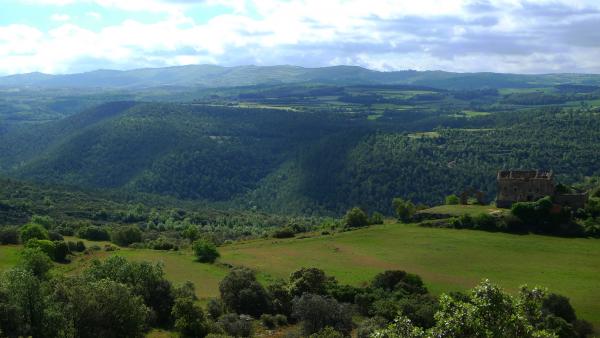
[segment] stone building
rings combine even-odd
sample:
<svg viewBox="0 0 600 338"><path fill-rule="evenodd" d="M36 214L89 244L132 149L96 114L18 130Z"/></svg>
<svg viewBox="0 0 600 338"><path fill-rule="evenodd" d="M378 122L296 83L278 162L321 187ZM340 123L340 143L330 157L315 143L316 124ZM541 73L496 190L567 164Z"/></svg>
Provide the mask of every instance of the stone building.
<svg viewBox="0 0 600 338"><path fill-rule="evenodd" d="M586 192L574 191L557 191L557 187L554 182L554 175L552 171L526 170L504 170L497 173L497 184L498 186L496 204L499 208L510 208L514 202L520 202L535 201L546 196L551 196L556 204L571 207L575 209L584 207L588 197Z"/></svg>

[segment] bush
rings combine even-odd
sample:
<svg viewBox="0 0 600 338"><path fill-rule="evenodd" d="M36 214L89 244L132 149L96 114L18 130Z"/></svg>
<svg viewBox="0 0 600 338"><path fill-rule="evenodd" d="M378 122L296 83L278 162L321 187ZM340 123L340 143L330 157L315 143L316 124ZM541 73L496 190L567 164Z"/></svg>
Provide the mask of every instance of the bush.
<svg viewBox="0 0 600 338"><path fill-rule="evenodd" d="M357 207L354 207L347 212L344 218L344 221L345 225L352 228L357 227L363 227L368 225L369 223L368 218L365 212L361 209Z"/></svg>
<svg viewBox="0 0 600 338"><path fill-rule="evenodd" d="M65 261L67 256L70 252L69 248L67 243L63 241L54 241L55 248L54 253L54 260L58 262L63 262Z"/></svg>
<svg viewBox="0 0 600 338"><path fill-rule="evenodd" d="M288 324L288 320L286 316L287 315L281 314L276 314L274 317L275 321L278 327L279 326L284 326Z"/></svg>
<svg viewBox="0 0 600 338"><path fill-rule="evenodd" d="M62 241L64 240L63 236L59 233L55 231L49 231L48 233L50 241Z"/></svg>
<svg viewBox="0 0 600 338"><path fill-rule="evenodd" d="M416 207L411 201L400 198L393 198L392 205L394 210L399 220L405 223L410 221L412 217L416 211Z"/></svg>
<svg viewBox="0 0 600 338"><path fill-rule="evenodd" d="M374 212L371 216L370 220L369 221L370 224L383 224L384 222L384 215L378 212Z"/></svg>
<svg viewBox="0 0 600 338"><path fill-rule="evenodd" d="M92 241L110 241L110 236L107 230L103 228L95 226L87 226L79 229L78 234L77 232L78 237L86 239Z"/></svg>
<svg viewBox="0 0 600 338"><path fill-rule="evenodd" d="M35 276L40 278L45 276L48 271L53 267L52 262L50 258L41 248L37 247L33 247L29 248L25 248L20 254L20 260L18 265L25 269L29 271Z"/></svg>
<svg viewBox="0 0 600 338"><path fill-rule="evenodd" d="M342 333L347 336L352 331L352 312L349 307L338 303L335 299L312 294L305 294L294 300L293 311L293 316L301 322L303 334L307 336L315 333L329 326Z"/></svg>
<svg viewBox="0 0 600 338"><path fill-rule="evenodd" d="M269 314L265 314L261 315L260 319L263 326L268 329L272 329L276 327L277 326L274 315Z"/></svg>
<svg viewBox="0 0 600 338"><path fill-rule="evenodd" d="M224 306L222 302L218 299L210 299L207 305L207 310L208 314L213 320L217 320L224 312Z"/></svg>
<svg viewBox="0 0 600 338"><path fill-rule="evenodd" d="M318 332L313 334L308 337L310 338L344 338L344 335L333 328L328 326Z"/></svg>
<svg viewBox="0 0 600 338"><path fill-rule="evenodd" d="M194 303L193 299L189 298L180 298L175 300L171 314L174 320L174 328L180 335L180 337L203 337L207 335L208 331L204 313L200 307Z"/></svg>
<svg viewBox="0 0 600 338"><path fill-rule="evenodd" d="M20 231L21 241L25 243L32 239L45 240L49 239L48 231L41 225L36 223L29 223L22 227Z"/></svg>
<svg viewBox="0 0 600 338"><path fill-rule="evenodd" d="M285 227L278 229L273 232L272 237L277 238L291 238L295 236L295 233L293 229L289 227Z"/></svg>
<svg viewBox="0 0 600 338"><path fill-rule="evenodd" d="M445 197L445 204L448 205L457 205L460 203L460 199L457 195L453 194L452 194Z"/></svg>
<svg viewBox="0 0 600 338"><path fill-rule="evenodd" d="M370 338L375 331L383 328L387 325L388 321L384 318L375 316L375 317L365 319L365 320L360 323L357 329L357 338Z"/></svg>
<svg viewBox="0 0 600 338"><path fill-rule="evenodd" d="M203 240L198 240L193 243L193 249L198 261L205 263L213 263L220 255L216 247L213 243Z"/></svg>
<svg viewBox="0 0 600 338"><path fill-rule="evenodd" d="M327 294L328 288L330 284L335 284L336 282L333 277L328 277L323 270L316 268L301 268L301 269L292 273L289 280L289 287L290 293L294 296L300 296L307 293L323 295Z"/></svg>
<svg viewBox="0 0 600 338"><path fill-rule="evenodd" d="M38 248L48 256L51 260L55 260L55 243L49 240L30 239L30 240L26 242L25 247L28 248Z"/></svg>
<svg viewBox="0 0 600 338"><path fill-rule="evenodd" d="M133 243L142 242L142 233L140 229L136 226L129 226L127 227L122 227L115 230L112 234L112 241L118 245L126 247Z"/></svg>
<svg viewBox="0 0 600 338"><path fill-rule="evenodd" d="M244 268L233 268L230 272L219 284L220 295L223 302L228 310L238 313L251 315L258 318L260 315L269 311L269 298L267 293L263 287L256 279L255 275L251 270Z"/></svg>
<svg viewBox="0 0 600 338"><path fill-rule="evenodd" d="M242 315L238 315L234 313L230 313L222 316L219 320L219 324L226 333L231 336L236 337L248 337L252 336L253 331L252 322L252 318Z"/></svg>
<svg viewBox="0 0 600 338"><path fill-rule="evenodd" d="M11 244L19 244L19 232L17 227L3 227L5 228L0 228L0 244L4 245Z"/></svg>
<svg viewBox="0 0 600 338"><path fill-rule="evenodd" d="M86 249L85 244L81 241L74 242L72 241L68 241L67 244L68 248L71 253L74 252L84 252Z"/></svg>

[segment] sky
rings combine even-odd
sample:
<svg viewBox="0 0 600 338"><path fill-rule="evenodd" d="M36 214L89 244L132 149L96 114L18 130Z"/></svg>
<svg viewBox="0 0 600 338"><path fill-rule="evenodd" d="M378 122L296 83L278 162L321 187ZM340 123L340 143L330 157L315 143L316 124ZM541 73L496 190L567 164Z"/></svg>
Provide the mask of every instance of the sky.
<svg viewBox="0 0 600 338"><path fill-rule="evenodd" d="M268 0L0 0L0 74L4 75L39 71L54 74L74 73L103 69L128 69L196 64L241 65L295 65L309 67L319 67L335 65L355 65L382 71L413 69L465 72L546 73L600 73L600 0Z"/></svg>

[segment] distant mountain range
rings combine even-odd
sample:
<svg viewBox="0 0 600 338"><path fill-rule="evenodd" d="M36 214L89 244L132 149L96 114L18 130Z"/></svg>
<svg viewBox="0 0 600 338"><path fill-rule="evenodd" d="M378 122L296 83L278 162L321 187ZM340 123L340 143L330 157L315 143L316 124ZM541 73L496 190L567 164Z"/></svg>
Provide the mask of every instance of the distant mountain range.
<svg viewBox="0 0 600 338"><path fill-rule="evenodd" d="M152 68L123 71L111 70L100 70L83 73L63 75L52 75L40 73L23 74L0 77L0 87L80 88L140 89L158 87L205 87L209 88L246 86L268 84L284 84L310 82L315 83L338 84L402 84L421 85L447 89L502 88L522 88L563 84L600 85L600 75L590 74L556 74L534 75L491 73L456 73L440 71L417 71L411 70L387 72L381 72L355 66L337 66L317 68L307 68L295 66L247 66L225 67L214 65L189 65L163 68Z"/></svg>

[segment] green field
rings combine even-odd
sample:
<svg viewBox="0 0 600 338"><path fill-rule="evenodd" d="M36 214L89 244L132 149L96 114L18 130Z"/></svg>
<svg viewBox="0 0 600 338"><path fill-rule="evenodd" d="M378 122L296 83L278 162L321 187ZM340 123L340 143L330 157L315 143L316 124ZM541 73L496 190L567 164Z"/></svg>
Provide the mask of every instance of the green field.
<svg viewBox="0 0 600 338"><path fill-rule="evenodd" d="M499 209L493 206L487 205L441 205L419 211L419 213L441 214L445 214L453 216L459 216L464 214L468 214L474 216L483 213L505 213L508 211L505 209Z"/></svg>
<svg viewBox="0 0 600 338"><path fill-rule="evenodd" d="M590 239L574 239L532 235L516 235L478 231L431 228L409 225L386 224L365 229L301 239L266 239L237 243L219 248L222 256L220 262L238 266L243 265L257 270L261 280L266 282L279 278L286 278L292 272L301 267L318 267L333 275L341 282L364 286L375 274L387 269L401 269L421 275L429 288L435 293L471 288L483 278L488 278L510 291L516 291L521 284L546 286L551 291L568 296L581 317L592 322L596 327L600 326L600 240ZM122 249L115 253L134 260L160 261L164 263L167 276L177 284L190 280L196 285L198 295L204 299L218 295L218 282L228 272L224 264L208 265L195 262L190 253ZM14 263L15 247L0 247L0 266L6 268Z"/></svg>

